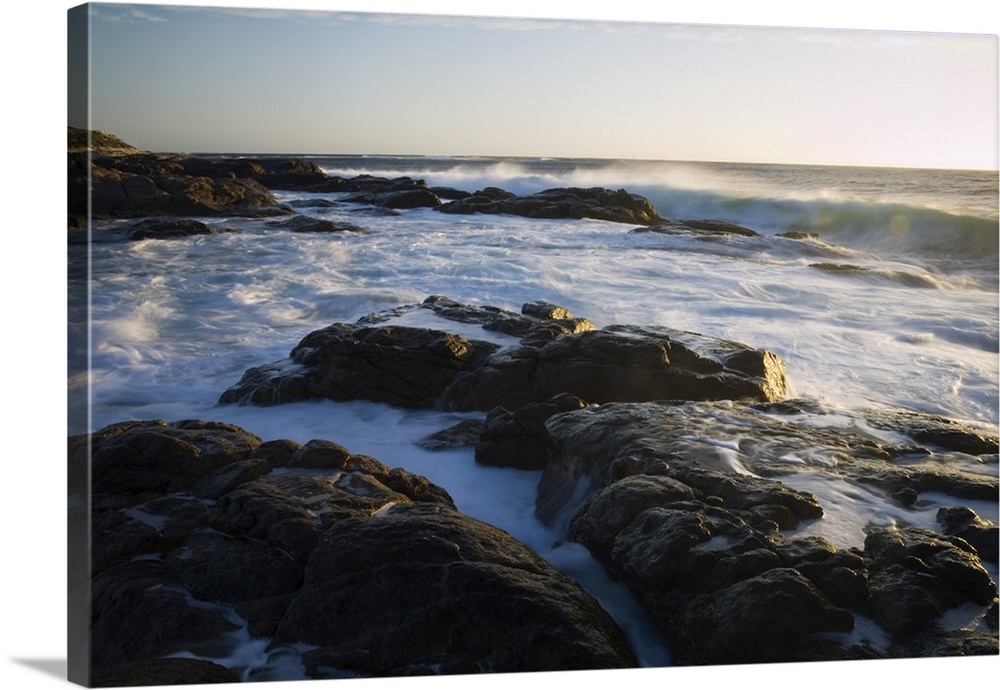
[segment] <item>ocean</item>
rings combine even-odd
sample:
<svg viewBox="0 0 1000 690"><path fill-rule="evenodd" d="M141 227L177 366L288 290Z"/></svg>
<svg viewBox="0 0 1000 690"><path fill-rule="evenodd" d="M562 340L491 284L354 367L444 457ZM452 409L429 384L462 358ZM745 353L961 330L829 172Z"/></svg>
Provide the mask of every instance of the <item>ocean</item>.
<svg viewBox="0 0 1000 690"><path fill-rule="evenodd" d="M773 352L784 359L793 396L816 400L835 413L891 407L937 414L997 432L1000 366L998 314L998 172L621 160L391 156L308 156L331 175L409 176L471 192L492 185L520 194L565 186L623 188L648 198L665 219L723 219L756 231L757 236L631 233L633 226L597 220L545 220L496 215L451 215L421 208L384 216L350 205L311 206L300 212L364 227L369 233L316 234L275 231L265 220L205 218L209 226L236 231L176 240L121 241L113 231L132 221L96 221L89 242L70 246L70 276L90 297L70 305L70 332L89 335L90 412L70 416L71 435L129 419L202 419L235 423L267 440L324 438L426 477L448 490L460 510L509 532L586 586L620 622L645 666L670 665L670 651L625 588L609 579L587 551L533 516L538 472L477 466L471 448L431 452L414 444L428 434L482 414L406 410L369 402L322 401L266 407L218 405L218 397L250 367L282 359L307 333L436 295L518 311L523 303L543 299L603 326L613 324L658 325L724 338ZM893 522L931 526L937 506L932 499L909 511L846 484L808 487L837 513L806 527L843 547L860 546L864 524ZM337 201L337 195L277 192L280 202ZM972 505L985 520L1000 521L996 502ZM259 645L244 647L260 667L271 663ZM78 376L70 390L84 391L89 380Z"/></svg>

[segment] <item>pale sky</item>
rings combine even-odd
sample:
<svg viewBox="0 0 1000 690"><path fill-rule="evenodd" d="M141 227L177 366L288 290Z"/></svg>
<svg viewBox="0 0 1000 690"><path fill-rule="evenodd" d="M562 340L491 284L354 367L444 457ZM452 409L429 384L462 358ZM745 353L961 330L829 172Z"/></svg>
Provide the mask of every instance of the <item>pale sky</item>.
<svg viewBox="0 0 1000 690"><path fill-rule="evenodd" d="M648 22L489 18L321 11L314 8L342 9L346 3L327 2L304 11L110 4L93 4L91 59L91 127L113 133L142 148L158 151L550 156L997 169L998 40L996 35L843 29L806 29Z"/></svg>

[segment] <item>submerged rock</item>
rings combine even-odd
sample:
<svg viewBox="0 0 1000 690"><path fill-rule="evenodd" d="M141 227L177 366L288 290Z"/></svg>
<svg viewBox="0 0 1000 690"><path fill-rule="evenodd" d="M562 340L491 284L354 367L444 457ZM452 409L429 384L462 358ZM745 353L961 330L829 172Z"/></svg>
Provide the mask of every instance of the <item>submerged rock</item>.
<svg viewBox="0 0 1000 690"><path fill-rule="evenodd" d="M675 220L661 221L649 226L635 228L631 233L642 233L647 232L663 234L689 234L701 237L719 237L730 236L757 237L761 235L755 231L740 225L726 221L702 219L692 219L690 220Z"/></svg>

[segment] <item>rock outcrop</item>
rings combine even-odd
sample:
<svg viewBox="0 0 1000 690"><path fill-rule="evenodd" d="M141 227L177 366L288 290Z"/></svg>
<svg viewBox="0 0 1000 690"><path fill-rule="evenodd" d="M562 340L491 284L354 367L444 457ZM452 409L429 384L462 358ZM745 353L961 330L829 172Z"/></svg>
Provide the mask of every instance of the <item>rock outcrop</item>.
<svg viewBox="0 0 1000 690"><path fill-rule="evenodd" d="M318 165L304 158L272 156L242 157L213 157L152 153L139 150L111 135L70 128L68 179L70 227L83 227L89 218L99 219L162 216L236 216L252 218L291 215L294 209L279 203L271 192L281 190L337 195L336 205L369 207L392 212L398 209L432 208L445 213L499 213L537 218L596 219L644 225L663 222L647 199L624 190L562 188L521 196L490 187L473 193L448 187L429 187L425 180L406 177L390 178L362 175L348 178L326 174Z"/></svg>
<svg viewBox="0 0 1000 690"><path fill-rule="evenodd" d="M325 440L267 442L233 425L190 420L168 424L162 421L124 422L70 440L71 472L85 472L89 457L93 471L92 513L91 658L95 686L185 677L198 682L271 679L275 667L292 656L306 678L634 667L636 661L616 623L580 587L506 533L457 512L448 493L427 480ZM231 655L253 638L268 660L243 667ZM199 657L200 661L165 658L178 655Z"/></svg>
<svg viewBox="0 0 1000 690"><path fill-rule="evenodd" d="M920 656L948 653L997 654L997 586L982 563L996 561L996 527L962 506L940 510L938 529L868 526L863 548L839 548L823 537L797 535L795 530L825 515L824 507L811 492L792 488L798 473L861 482L907 506L921 493L994 501L998 486L995 472L956 469L955 463L932 461L956 453L940 445L888 444L876 436L827 424L806 405L654 402L593 406L552 416L545 424L546 461L536 500L537 516L583 544L638 596L672 641L680 664L708 664ZM979 438L986 466L996 463L997 439L957 424L949 425L949 444L968 447ZM961 607L982 619L975 629L953 629L941 618L947 611ZM859 616L877 623L885 640L849 636ZM934 417L905 416L906 426L891 427L902 439L907 427L935 426ZM888 417L872 413L886 425Z"/></svg>
<svg viewBox="0 0 1000 690"><path fill-rule="evenodd" d="M622 189L616 191L602 188L569 188L551 189L529 195L519 196L494 188L485 188L463 199L455 200L441 206L437 209L443 213L464 214L484 213L495 214L507 214L532 218L555 219L576 219L589 218L624 223L651 225L663 220L647 199Z"/></svg>
<svg viewBox="0 0 1000 690"><path fill-rule="evenodd" d="M738 343L665 328L610 326L600 329L586 319L575 318L567 309L541 303L527 303L519 314L494 307L475 307L433 296L421 304L365 317L355 324L333 324L306 336L291 352L288 359L248 370L240 381L221 395L221 403L272 404L317 398L340 400L365 399L405 407L443 408L460 411L489 410L499 406L512 409L567 393L592 403L665 399L775 401L787 394L784 364L776 355ZM416 310L427 310L446 321L479 324L483 330L483 339L464 337L447 331L393 324L391 319ZM489 340L493 333L517 338L519 344L505 347Z"/></svg>

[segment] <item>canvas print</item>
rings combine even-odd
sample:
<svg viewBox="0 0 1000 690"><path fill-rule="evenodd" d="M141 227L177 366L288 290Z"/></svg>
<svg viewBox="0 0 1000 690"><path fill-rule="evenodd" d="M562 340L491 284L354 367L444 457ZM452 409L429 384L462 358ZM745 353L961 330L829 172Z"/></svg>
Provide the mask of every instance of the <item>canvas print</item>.
<svg viewBox="0 0 1000 690"><path fill-rule="evenodd" d="M998 654L998 308L997 35L983 35L90 3L68 12L70 110L68 146L70 680L92 687L370 678L834 661L846 663Z"/></svg>

